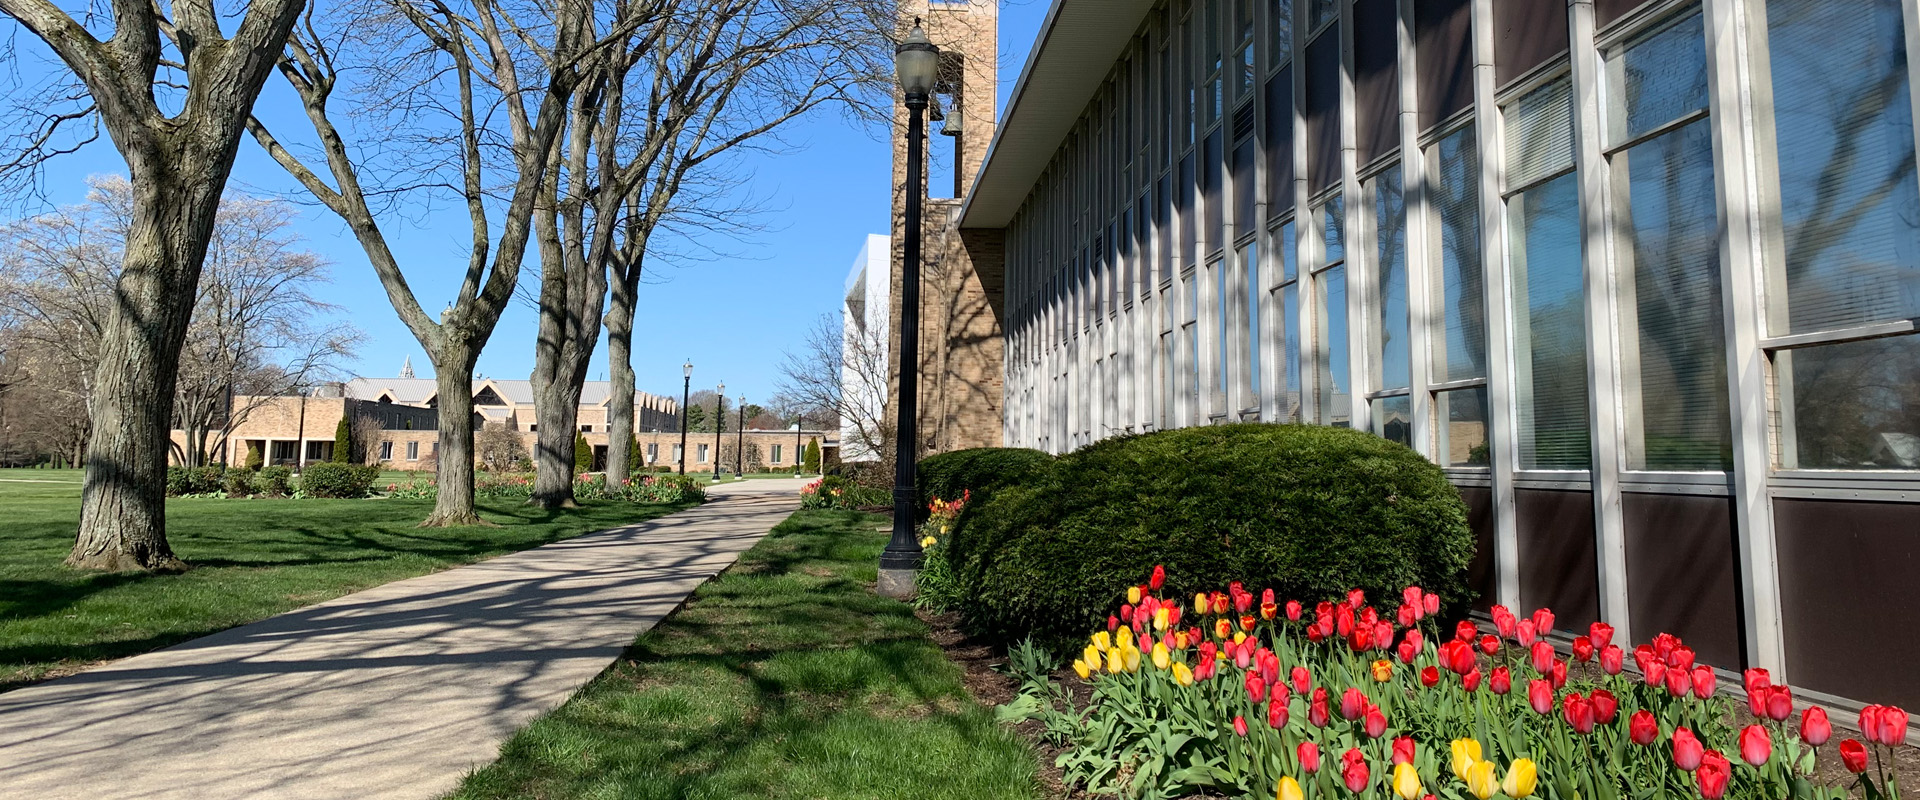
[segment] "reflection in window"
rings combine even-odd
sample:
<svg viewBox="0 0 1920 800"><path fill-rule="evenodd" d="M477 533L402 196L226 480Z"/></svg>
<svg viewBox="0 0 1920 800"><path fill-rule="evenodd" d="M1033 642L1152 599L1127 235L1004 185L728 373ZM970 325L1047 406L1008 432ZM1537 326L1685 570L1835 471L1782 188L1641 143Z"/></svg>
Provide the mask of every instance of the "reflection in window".
<svg viewBox="0 0 1920 800"><path fill-rule="evenodd" d="M1261 383L1261 319L1259 302L1264 284L1260 279L1260 260L1256 243L1250 240L1240 251L1243 285L1240 302L1241 322L1240 327L1245 345L1240 385L1242 409L1258 409Z"/></svg>
<svg viewBox="0 0 1920 800"><path fill-rule="evenodd" d="M1187 404L1188 414L1182 421L1186 424L1194 424L1200 411L1199 395L1201 383L1199 377L1200 348L1197 323L1198 305L1197 282L1195 274L1189 272L1182 280L1182 292L1185 314L1181 330L1182 340L1182 354L1187 360L1180 371L1183 391Z"/></svg>
<svg viewBox="0 0 1920 800"><path fill-rule="evenodd" d="M1408 394L1382 398L1372 401L1372 416L1373 432L1377 435L1406 446L1412 446L1411 421L1411 398Z"/></svg>
<svg viewBox="0 0 1920 800"><path fill-rule="evenodd" d="M1321 357L1316 384L1319 423L1348 426L1350 417L1350 400L1346 281L1344 264L1326 269L1318 278L1317 317Z"/></svg>
<svg viewBox="0 0 1920 800"><path fill-rule="evenodd" d="M1320 26L1337 18L1339 7L1339 0L1304 0L1307 5L1307 28L1310 33L1316 31Z"/></svg>
<svg viewBox="0 0 1920 800"><path fill-rule="evenodd" d="M1408 284L1406 257L1406 217L1400 165L1395 165L1368 182L1368 190L1374 205L1376 290L1378 295L1371 307L1373 318L1369 321L1372 391L1403 389L1410 386Z"/></svg>
<svg viewBox="0 0 1920 800"><path fill-rule="evenodd" d="M1284 283L1272 292L1272 311L1275 316L1270 325L1278 349L1280 373L1276 380L1278 414L1275 422L1300 422L1302 408L1299 325L1300 316L1296 262L1296 235L1293 221L1288 221L1275 232L1270 247L1272 263Z"/></svg>
<svg viewBox="0 0 1920 800"><path fill-rule="evenodd" d="M1486 467L1490 465L1487 390L1484 386L1436 393L1434 405L1436 453L1442 465L1452 467Z"/></svg>
<svg viewBox="0 0 1920 800"><path fill-rule="evenodd" d="M1517 431L1521 469L1588 469L1591 463L1584 308L1577 181L1571 173L1522 192L1509 201L1515 378L1518 410Z"/></svg>
<svg viewBox="0 0 1920 800"><path fill-rule="evenodd" d="M1641 35L1610 56L1607 66L1608 85L1615 95L1612 108L1617 112L1609 115L1611 143L1619 144L1688 114L1706 109L1708 104L1704 29L1701 15L1696 12L1677 19L1658 29Z"/></svg>
<svg viewBox="0 0 1920 800"><path fill-rule="evenodd" d="M1228 400L1232 387L1235 360L1231 357L1233 322L1235 316L1233 309L1234 294L1229 270L1224 262L1215 259L1207 265L1211 285L1214 320L1210 326L1214 337L1211 370L1212 376L1209 412L1216 415L1228 412Z"/></svg>
<svg viewBox="0 0 1920 800"><path fill-rule="evenodd" d="M1276 66L1285 64L1291 59L1293 42L1293 12L1294 0L1270 0L1270 16L1272 20L1272 52L1271 63Z"/></svg>
<svg viewBox="0 0 1920 800"><path fill-rule="evenodd" d="M1782 396L1793 410L1784 426L1790 446L1782 458L1786 468L1815 469L1920 469L1920 389L1913 376L1920 375L1920 336L1911 335L1849 342L1777 353Z"/></svg>
<svg viewBox="0 0 1920 800"><path fill-rule="evenodd" d="M1439 265L1440 279L1434 287L1434 312L1439 328L1430 339L1434 380L1444 382L1483 378L1487 376L1484 280L1480 241L1477 182L1480 170L1471 126L1442 138L1432 149L1437 177L1428 187L1437 223L1434 228L1435 250L1433 262Z"/></svg>

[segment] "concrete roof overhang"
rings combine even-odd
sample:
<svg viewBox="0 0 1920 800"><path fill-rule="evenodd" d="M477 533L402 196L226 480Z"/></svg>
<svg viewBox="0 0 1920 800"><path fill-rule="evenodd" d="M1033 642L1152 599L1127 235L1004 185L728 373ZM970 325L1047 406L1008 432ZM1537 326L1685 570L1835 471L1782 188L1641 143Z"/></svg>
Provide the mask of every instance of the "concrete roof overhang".
<svg viewBox="0 0 1920 800"><path fill-rule="evenodd" d="M959 219L960 228L1000 228L1006 226L1131 39L1156 0L1054 0L992 139L981 170L967 194Z"/></svg>

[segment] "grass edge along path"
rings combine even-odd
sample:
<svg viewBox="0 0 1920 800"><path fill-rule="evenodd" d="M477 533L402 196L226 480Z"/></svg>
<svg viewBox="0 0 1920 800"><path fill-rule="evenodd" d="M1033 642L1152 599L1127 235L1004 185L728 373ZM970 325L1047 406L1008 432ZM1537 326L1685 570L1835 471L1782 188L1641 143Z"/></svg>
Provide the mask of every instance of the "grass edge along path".
<svg viewBox="0 0 1920 800"><path fill-rule="evenodd" d="M872 594L878 556L887 539L878 516L844 511L799 511L774 528L728 571L700 586L681 609L639 638L624 656L561 707L530 724L502 746L500 760L468 776L453 798L881 798L1030 799L1039 797L1036 755L1023 738L994 722L993 712L968 696L960 667L947 660L909 605Z"/></svg>

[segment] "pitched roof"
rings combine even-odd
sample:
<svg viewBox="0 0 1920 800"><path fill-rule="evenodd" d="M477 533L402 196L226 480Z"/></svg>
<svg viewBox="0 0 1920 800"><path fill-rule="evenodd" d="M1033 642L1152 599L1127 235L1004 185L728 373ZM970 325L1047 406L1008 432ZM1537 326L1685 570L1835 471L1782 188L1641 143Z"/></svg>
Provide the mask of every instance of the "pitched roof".
<svg viewBox="0 0 1920 800"><path fill-rule="evenodd" d="M385 393L395 403L409 405L426 405L437 393L437 382L429 378L376 378L358 377L346 382L344 392L347 397L364 400L377 400ZM483 387L490 387L506 402L516 405L532 405L534 401L530 380L485 379L473 381L473 391L477 394ZM600 405L607 402L610 391L610 381L586 381L582 388L580 405ZM634 395L637 403L650 402L657 407L664 400L672 400L637 390Z"/></svg>

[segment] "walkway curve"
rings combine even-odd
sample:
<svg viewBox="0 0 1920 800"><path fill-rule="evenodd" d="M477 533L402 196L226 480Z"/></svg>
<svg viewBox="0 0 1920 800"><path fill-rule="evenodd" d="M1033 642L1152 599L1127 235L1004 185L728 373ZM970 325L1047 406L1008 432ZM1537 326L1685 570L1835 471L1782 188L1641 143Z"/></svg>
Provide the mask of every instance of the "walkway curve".
<svg viewBox="0 0 1920 800"><path fill-rule="evenodd" d="M0 695L0 797L225 800L229 798L425 800L451 791L466 773L495 759L500 743L533 718L559 705L708 578L727 566L799 505L797 480L755 480L713 487L714 502L645 523L594 533L439 573L398 581L61 679Z"/></svg>

